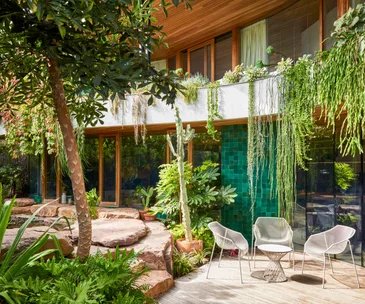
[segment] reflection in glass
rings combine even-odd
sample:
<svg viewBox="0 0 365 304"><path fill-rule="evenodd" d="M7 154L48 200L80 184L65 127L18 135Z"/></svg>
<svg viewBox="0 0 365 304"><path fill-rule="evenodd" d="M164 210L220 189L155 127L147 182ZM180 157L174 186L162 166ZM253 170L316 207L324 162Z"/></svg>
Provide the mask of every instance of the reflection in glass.
<svg viewBox="0 0 365 304"><path fill-rule="evenodd" d="M49 155L48 154L44 157L46 157L46 198L52 199L56 198L56 167L55 169L56 164L55 159L55 154Z"/></svg>
<svg viewBox="0 0 365 304"><path fill-rule="evenodd" d="M332 132L324 127L318 126L315 135L311 142L310 159L308 163L307 182L307 222L308 236L328 229L334 226L335 222L335 206L333 180L334 182L334 145Z"/></svg>
<svg viewBox="0 0 365 304"><path fill-rule="evenodd" d="M116 136L111 136L102 138L103 172L103 185L102 202L116 202Z"/></svg>
<svg viewBox="0 0 365 304"><path fill-rule="evenodd" d="M98 137L86 137L84 145L84 169L85 183L86 191L90 191L94 188L96 188L98 194L99 186L99 141Z"/></svg>
<svg viewBox="0 0 365 304"><path fill-rule="evenodd" d="M148 136L145 145L140 144L136 146L134 136L121 138L122 146L121 156L122 162L121 175L122 179L121 186L121 204L123 205L134 206L140 204L140 199L134 196L134 192L137 186L141 186L146 188L149 186L155 186L159 180L158 169L160 165L165 163L166 153L166 140L164 135L160 135L156 136Z"/></svg>
<svg viewBox="0 0 365 304"><path fill-rule="evenodd" d="M41 195L41 167L40 163L41 159L40 155L30 155L29 158L29 194L32 194Z"/></svg>
<svg viewBox="0 0 365 304"><path fill-rule="evenodd" d="M197 133L193 139L193 166L196 167L202 165L204 161L209 160L215 163L221 164L221 132L219 131L215 134L218 140L214 140L209 134L205 133Z"/></svg>

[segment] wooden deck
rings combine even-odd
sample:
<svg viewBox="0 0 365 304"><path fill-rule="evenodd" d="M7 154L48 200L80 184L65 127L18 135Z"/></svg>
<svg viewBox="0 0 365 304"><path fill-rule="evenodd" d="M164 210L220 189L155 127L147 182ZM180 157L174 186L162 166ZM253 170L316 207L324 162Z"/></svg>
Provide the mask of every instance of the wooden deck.
<svg viewBox="0 0 365 304"><path fill-rule="evenodd" d="M224 257L219 268L217 258L213 260L208 280L206 279L207 265L205 265L194 272L175 281L175 287L156 300L161 304L197 304L201 303L212 304L230 303L235 304L293 303L298 304L304 303L327 304L365 304L365 268L357 266L361 289L357 288L353 265L348 263L335 260L333 262L334 273L332 276L329 264L327 264L325 289L322 289L322 261L306 258L304 274L301 274L301 266L302 254L296 254L295 272L289 265L286 257L282 260L282 264L289 281L281 283L268 283L260 278L268 262L267 257L259 256L256 262L256 269L251 262L252 274L249 270L247 260L242 260L243 282L241 285L237 258Z"/></svg>

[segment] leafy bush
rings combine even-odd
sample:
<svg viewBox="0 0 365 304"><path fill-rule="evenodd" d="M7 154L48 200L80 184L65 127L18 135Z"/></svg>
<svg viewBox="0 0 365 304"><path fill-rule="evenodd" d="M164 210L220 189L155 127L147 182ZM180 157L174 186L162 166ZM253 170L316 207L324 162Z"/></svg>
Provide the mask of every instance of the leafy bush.
<svg viewBox="0 0 365 304"><path fill-rule="evenodd" d="M93 188L93 189L86 193L86 198L89 206L90 214L90 215L92 219L96 219L98 218L97 207L100 203L101 200L97 193L96 188Z"/></svg>
<svg viewBox="0 0 365 304"><path fill-rule="evenodd" d="M177 278L185 275L193 271L195 267L194 266L192 259L193 254L191 253L187 253L181 252L177 250L174 250L173 255L173 261L174 265L173 270L173 274L174 278Z"/></svg>
<svg viewBox="0 0 365 304"><path fill-rule="evenodd" d="M186 89L183 94L184 96L184 101L189 104L193 103L197 100L198 94L198 88L204 87L205 86L210 82L208 78L204 77L202 74L198 73L193 76L181 82L181 83Z"/></svg>
<svg viewBox="0 0 365 304"><path fill-rule="evenodd" d="M8 292L15 295L19 303L45 303L49 304L78 303L117 303L130 304L155 303L153 299L146 297L143 293L144 287L136 287L136 280L147 270L133 272L130 267L136 258L136 254L132 251L129 253L117 249L114 257L109 251L108 257L104 257L101 253L89 257L82 263L79 259L71 260L66 259L59 261L54 258L50 260L38 262L33 262L26 274L20 278L8 284Z"/></svg>
<svg viewBox="0 0 365 304"><path fill-rule="evenodd" d="M230 186L224 186L218 187L218 178L220 175L218 165L206 160L203 165L193 169L190 164L186 163L184 168L185 178L187 186L188 198L188 203L192 216L205 214L210 215L215 210L221 209L224 205L233 203L236 196L235 189ZM179 175L176 161L171 163L160 166L160 180L157 185L157 202L153 208L155 212L162 212L168 215L172 221L179 219Z"/></svg>

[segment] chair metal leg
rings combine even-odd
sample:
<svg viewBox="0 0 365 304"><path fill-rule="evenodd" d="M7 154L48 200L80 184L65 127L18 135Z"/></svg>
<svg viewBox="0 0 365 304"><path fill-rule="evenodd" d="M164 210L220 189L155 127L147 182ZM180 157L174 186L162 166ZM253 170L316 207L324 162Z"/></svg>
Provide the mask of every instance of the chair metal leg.
<svg viewBox="0 0 365 304"><path fill-rule="evenodd" d="M255 269L256 255L256 244L254 244L254 254L253 258L254 260L254 267Z"/></svg>
<svg viewBox="0 0 365 304"><path fill-rule="evenodd" d="M220 264L222 256L223 250L223 246L220 253L220 254L218 267L220 267Z"/></svg>
<svg viewBox="0 0 365 304"><path fill-rule="evenodd" d="M209 264L207 273L206 278L207 280L208 278L208 277L210 269L213 256L215 248L216 243L214 241L214 243L211 255Z"/></svg>
<svg viewBox="0 0 365 304"><path fill-rule="evenodd" d="M334 274L333 268L330 256L330 254L328 254L328 257L331 269L332 275Z"/></svg>
<svg viewBox="0 0 365 304"><path fill-rule="evenodd" d="M354 268L357 281L358 287L359 289L360 287L360 285L357 272L356 266L354 260L352 249L350 242L349 240L348 242L350 249L352 260Z"/></svg>
<svg viewBox="0 0 365 304"><path fill-rule="evenodd" d="M292 251L293 259L293 271L295 271L295 257L294 244L293 245L293 253Z"/></svg>
<svg viewBox="0 0 365 304"><path fill-rule="evenodd" d="M247 254L247 258L249 267L249 271L251 272L250 259L249 249L248 248Z"/></svg>
<svg viewBox="0 0 365 304"><path fill-rule="evenodd" d="M302 265L302 275L304 271L304 265L305 257L305 253L303 250L303 254Z"/></svg>
<svg viewBox="0 0 365 304"><path fill-rule="evenodd" d="M239 250L238 255L239 265L240 271L240 275L241 283L243 283L242 277L242 273L241 260L241 250Z"/></svg>
<svg viewBox="0 0 365 304"><path fill-rule="evenodd" d="M324 259L323 263L324 261L323 270L323 274L322 285L323 290L324 288L325 275L326 261L326 257L324 253Z"/></svg>

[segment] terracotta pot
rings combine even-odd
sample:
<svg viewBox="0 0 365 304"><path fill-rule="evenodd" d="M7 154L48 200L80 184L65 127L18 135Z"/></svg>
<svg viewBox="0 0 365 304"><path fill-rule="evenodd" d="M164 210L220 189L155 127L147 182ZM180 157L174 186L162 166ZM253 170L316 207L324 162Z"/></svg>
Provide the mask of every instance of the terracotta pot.
<svg viewBox="0 0 365 304"><path fill-rule="evenodd" d="M148 210L139 210L139 212L141 220L145 220L145 215L150 211Z"/></svg>
<svg viewBox="0 0 365 304"><path fill-rule="evenodd" d="M179 251L188 253L196 251L202 251L203 249L203 241L201 240L194 240L191 242L189 242L187 241L183 238L176 240L176 247L177 247Z"/></svg>
<svg viewBox="0 0 365 304"><path fill-rule="evenodd" d="M156 215L148 214L150 213L145 213L144 216L144 220L147 221L152 221L156 220Z"/></svg>

